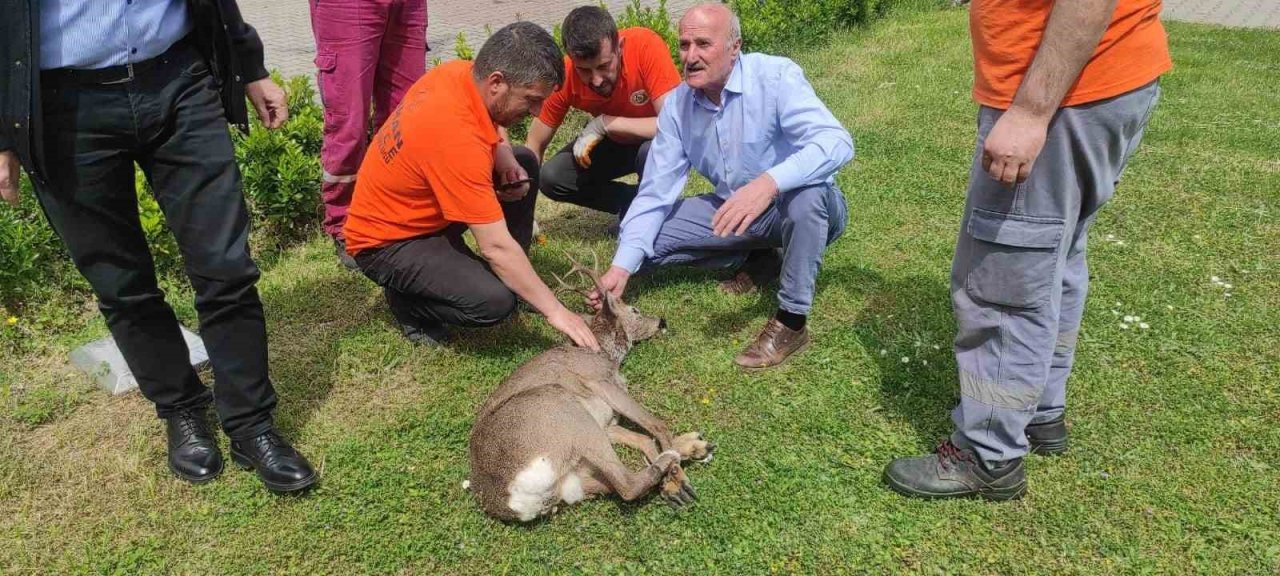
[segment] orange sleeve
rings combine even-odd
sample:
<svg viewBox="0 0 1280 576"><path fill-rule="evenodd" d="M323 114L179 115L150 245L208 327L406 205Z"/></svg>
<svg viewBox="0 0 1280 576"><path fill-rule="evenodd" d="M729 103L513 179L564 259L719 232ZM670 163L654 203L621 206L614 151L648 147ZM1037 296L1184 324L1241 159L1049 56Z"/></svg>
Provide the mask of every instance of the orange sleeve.
<svg viewBox="0 0 1280 576"><path fill-rule="evenodd" d="M643 39L641 54L641 70L645 88L651 99L659 98L677 86L682 81L679 73L671 57L668 47L661 37L655 32L645 29L645 33L635 39L639 40Z"/></svg>
<svg viewBox="0 0 1280 576"><path fill-rule="evenodd" d="M446 221L468 224L488 224L502 220L504 216L496 195L493 182L493 149L471 126L457 125L448 130L435 130L421 149L412 151L416 169L428 183Z"/></svg>
<svg viewBox="0 0 1280 576"><path fill-rule="evenodd" d="M567 55L565 61L565 83L556 90L544 101L538 118L545 125L551 128L558 128L563 121L570 107L570 95L571 85L575 72Z"/></svg>

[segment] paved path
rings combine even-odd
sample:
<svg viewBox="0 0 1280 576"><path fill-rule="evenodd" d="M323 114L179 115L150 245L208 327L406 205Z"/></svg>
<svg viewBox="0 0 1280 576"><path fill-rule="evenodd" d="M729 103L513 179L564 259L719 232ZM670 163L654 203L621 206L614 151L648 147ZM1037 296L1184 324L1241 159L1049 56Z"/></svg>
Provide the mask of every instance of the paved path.
<svg viewBox="0 0 1280 576"><path fill-rule="evenodd" d="M517 20L533 21L551 30L574 7L589 2L569 0L429 0L428 29L429 59L439 57L445 60L454 58L453 46L458 32L464 33L474 49L478 50L486 37L485 25L495 29ZM257 29L266 44L267 67L278 69L287 77L301 74L314 75L314 39L310 25L308 0L238 0L245 19ZM698 0L667 0L667 7L674 20ZM607 0L606 3L614 14L621 14L630 0ZM657 6L657 0L643 0L645 6Z"/></svg>
<svg viewBox="0 0 1280 576"><path fill-rule="evenodd" d="M1236 27L1280 28L1280 0L1164 0L1164 19L1218 24Z"/></svg>

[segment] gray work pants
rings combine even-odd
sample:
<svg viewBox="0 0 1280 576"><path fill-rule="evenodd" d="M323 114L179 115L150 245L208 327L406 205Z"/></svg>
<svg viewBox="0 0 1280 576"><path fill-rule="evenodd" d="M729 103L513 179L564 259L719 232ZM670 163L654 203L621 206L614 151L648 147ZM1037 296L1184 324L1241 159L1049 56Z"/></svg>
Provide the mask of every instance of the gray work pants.
<svg viewBox="0 0 1280 576"><path fill-rule="evenodd" d="M1140 141L1160 92L1157 81L1143 87L1109 99L1058 110L1049 127L1046 143L1026 181L1012 189L990 178L980 165L985 138L1003 111L986 107L980 109L977 148L972 165L967 200L952 267L951 291L958 332L954 342L962 396L952 415L954 445L971 448L988 463L1020 458L1029 450L1024 428L1031 422L1049 421L1063 414L1067 380L1070 373L1088 285L1086 258L1087 231L1099 208L1111 198L1126 163Z"/></svg>
<svg viewBox="0 0 1280 576"><path fill-rule="evenodd" d="M842 192L835 185L819 184L782 193L750 226L742 236L716 237L711 226L713 215L725 201L714 193L677 200L655 240L653 257L644 262L645 271L654 267L672 265L686 265L714 269L732 268L744 263L751 250L782 247L783 258L778 297L780 308L791 313L807 315L811 307L818 272L825 248L843 234L847 220L847 207Z"/></svg>

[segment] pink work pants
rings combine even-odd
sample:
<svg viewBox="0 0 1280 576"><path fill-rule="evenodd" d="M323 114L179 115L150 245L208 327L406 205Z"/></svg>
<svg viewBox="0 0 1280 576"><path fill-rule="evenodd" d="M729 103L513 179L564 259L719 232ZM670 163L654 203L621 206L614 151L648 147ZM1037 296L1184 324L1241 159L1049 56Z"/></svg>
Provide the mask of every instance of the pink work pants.
<svg viewBox="0 0 1280 576"><path fill-rule="evenodd" d="M323 201L325 206L324 231L331 236L342 239L342 230L358 170L372 133L376 132L414 82L424 74L426 59L427 0L310 0L312 25L316 43L317 81L324 109L324 138L321 152Z"/></svg>

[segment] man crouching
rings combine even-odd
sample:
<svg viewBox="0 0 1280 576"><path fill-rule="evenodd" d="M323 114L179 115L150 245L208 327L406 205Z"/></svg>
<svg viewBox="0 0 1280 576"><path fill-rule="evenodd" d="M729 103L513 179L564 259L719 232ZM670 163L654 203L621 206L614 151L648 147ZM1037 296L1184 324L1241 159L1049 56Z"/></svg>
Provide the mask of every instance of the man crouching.
<svg viewBox="0 0 1280 576"><path fill-rule="evenodd" d="M582 318L568 310L536 274L525 253L531 243L538 170L536 158L526 147L507 144L500 127L514 124L530 114L536 114L547 96L565 80L562 56L550 34L532 23L520 22L501 28L486 41L473 63L459 60L438 66L417 81L376 136L362 164L344 229L347 249L363 273L383 287L387 303L405 335L415 342L434 346L447 337L446 325L485 326L496 324L514 312L518 295L544 315L549 323L581 346L597 349L598 344ZM470 229L481 254L477 256L462 238Z"/></svg>
<svg viewBox="0 0 1280 576"><path fill-rule="evenodd" d="M853 158L853 139L819 99L799 67L789 59L759 54L740 54L741 34L737 17L723 4L705 4L689 9L679 24L679 46L686 81L670 93L659 115L658 128L638 194L622 223L619 247L609 271L600 279L603 287L619 297L629 278L638 269L680 264L711 268L743 268L737 279L725 284L726 291L740 291L780 273L779 308L753 342L734 360L745 368L766 368L778 365L809 342L806 324L821 260L826 247L843 233L848 213L843 195L834 182L834 173ZM679 199L691 166L711 182L714 193Z"/></svg>

